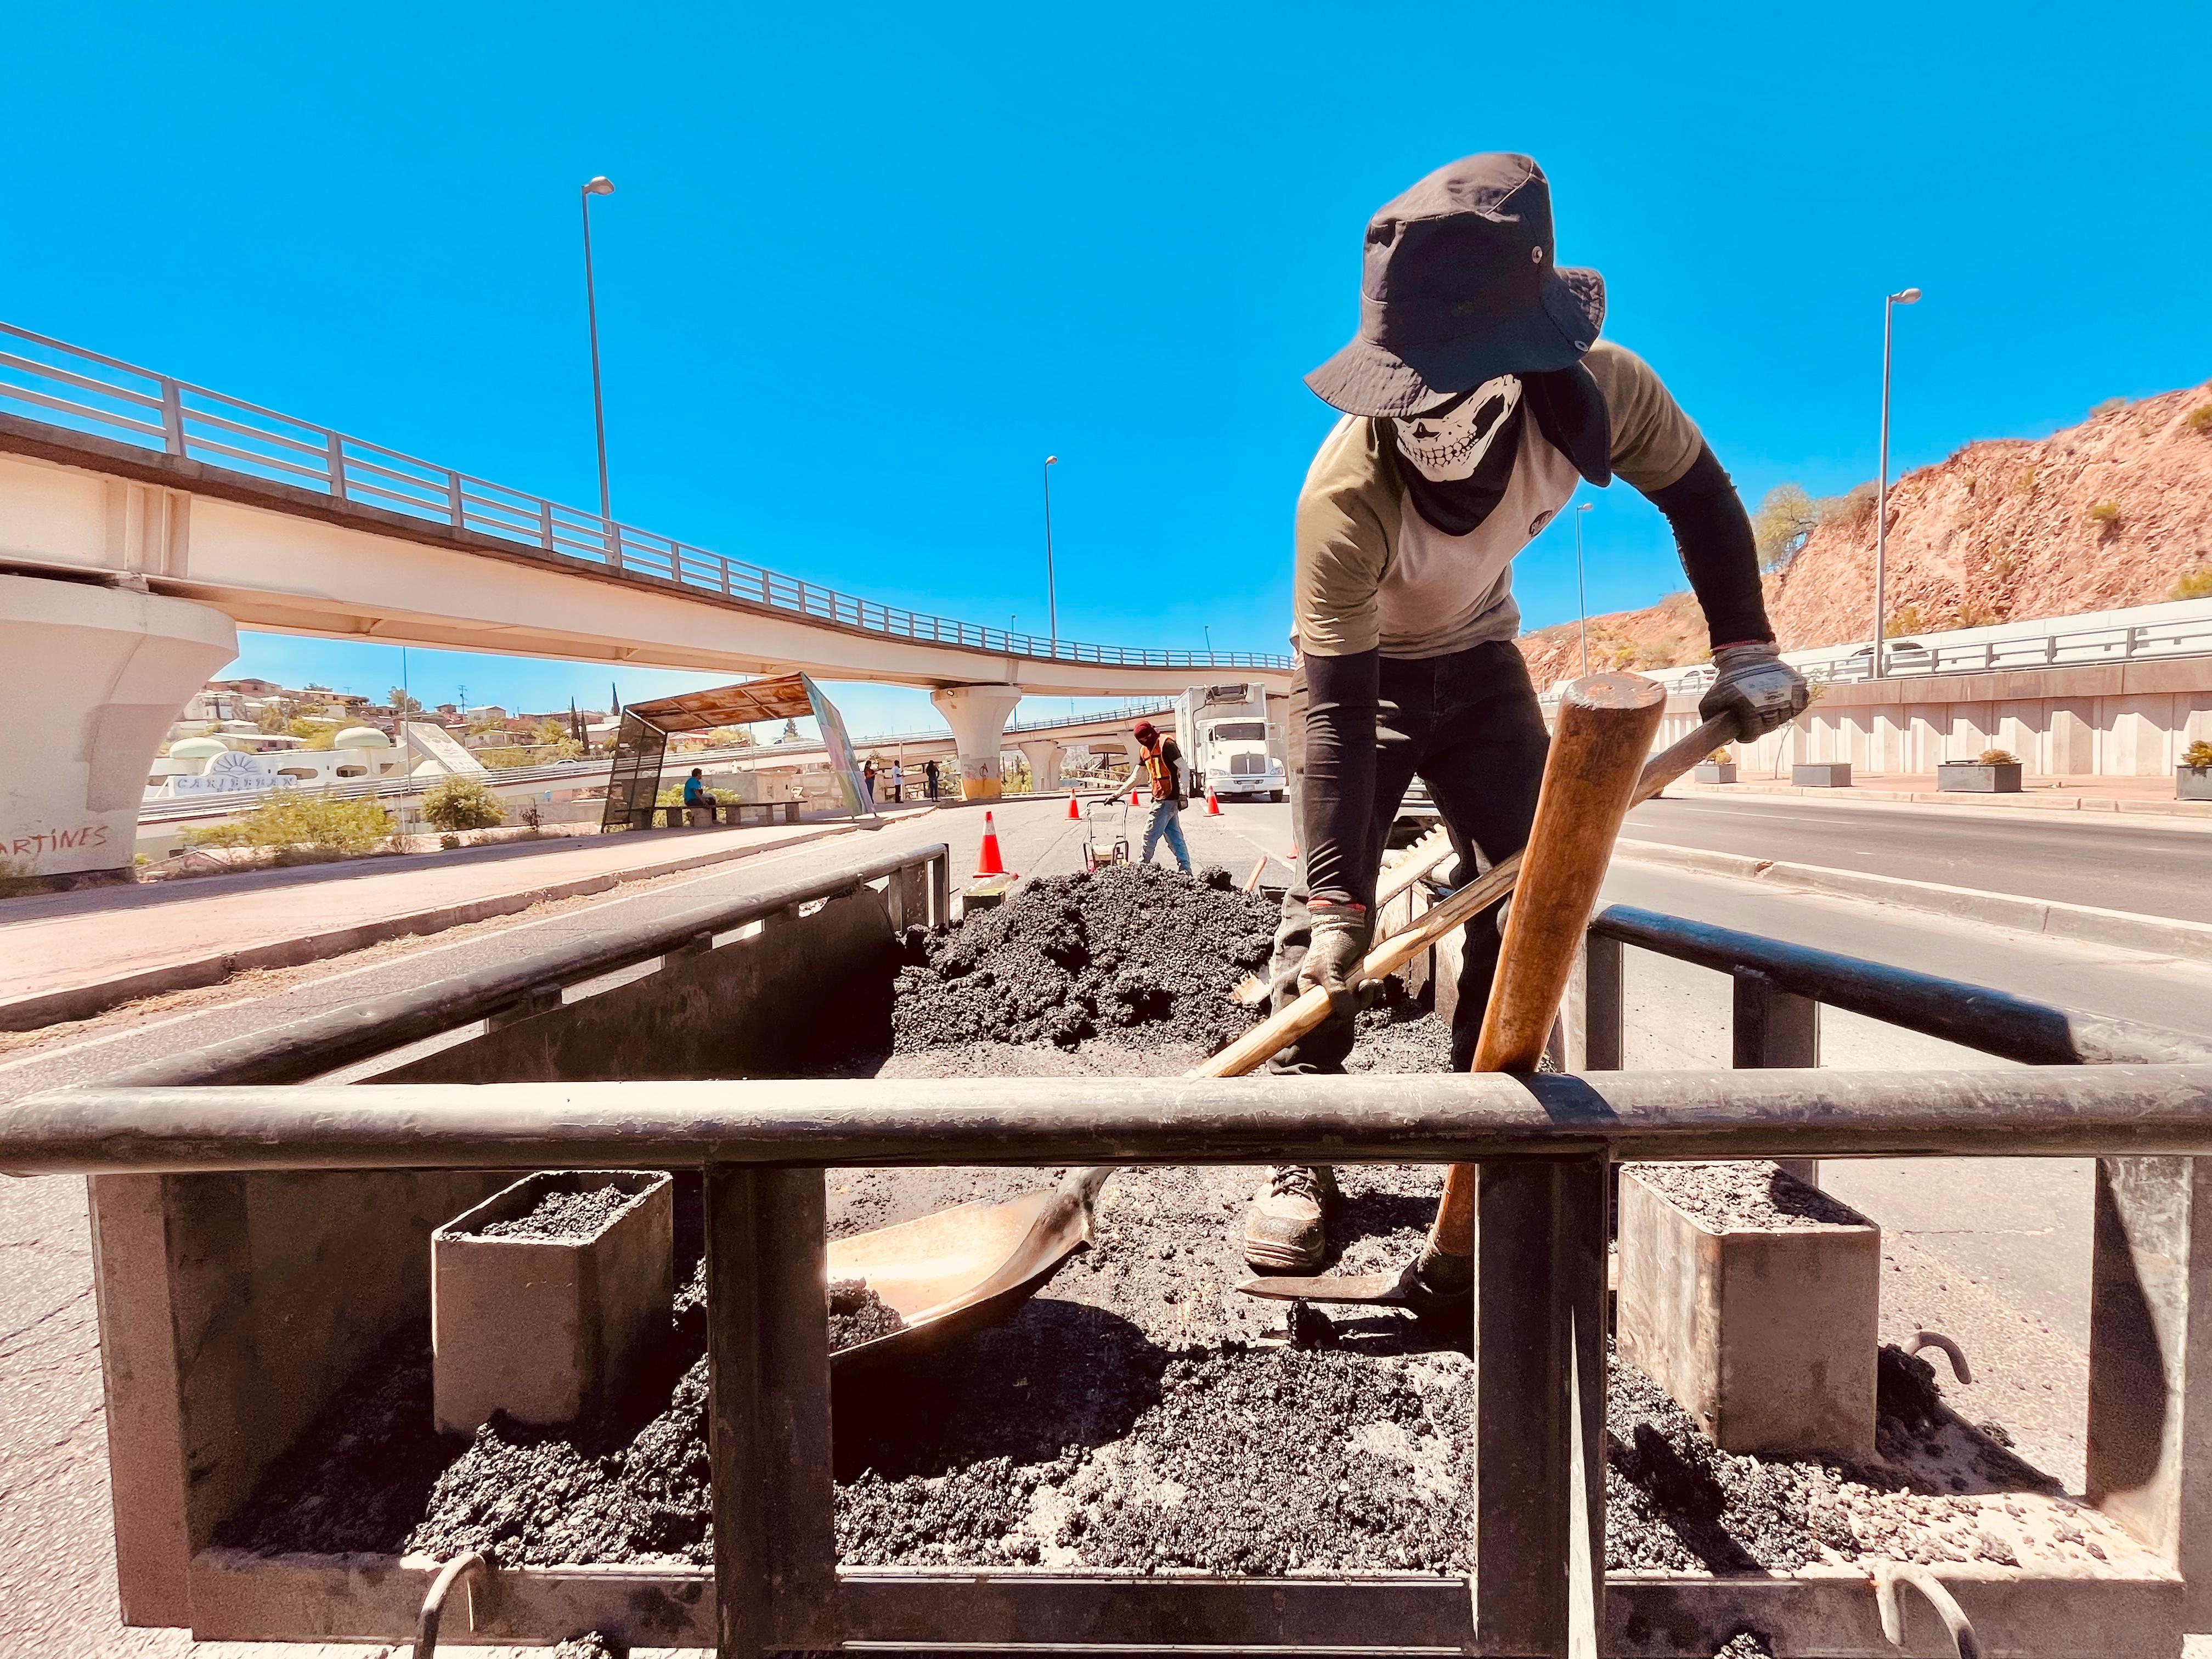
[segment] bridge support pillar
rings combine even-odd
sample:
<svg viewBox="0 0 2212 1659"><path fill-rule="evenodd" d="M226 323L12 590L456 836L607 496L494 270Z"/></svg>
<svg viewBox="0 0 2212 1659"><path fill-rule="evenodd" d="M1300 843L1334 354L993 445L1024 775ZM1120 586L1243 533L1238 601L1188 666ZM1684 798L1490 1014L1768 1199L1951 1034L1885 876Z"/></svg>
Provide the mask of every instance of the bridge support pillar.
<svg viewBox="0 0 2212 1659"><path fill-rule="evenodd" d="M931 699L951 726L957 752L963 799L998 799L1002 792L1001 760L1006 720L1024 696L1019 687L1005 684L982 684L945 688L933 691Z"/></svg>
<svg viewBox="0 0 2212 1659"><path fill-rule="evenodd" d="M1048 738L1023 739L1018 745L1029 763L1032 791L1041 793L1056 791L1060 785L1062 746L1057 740Z"/></svg>
<svg viewBox="0 0 2212 1659"><path fill-rule="evenodd" d="M222 611L107 582L0 574L0 706L8 714L0 729L0 856L15 874L50 878L128 872L133 865L138 812L149 770L169 727L193 694L238 652L234 623Z"/></svg>

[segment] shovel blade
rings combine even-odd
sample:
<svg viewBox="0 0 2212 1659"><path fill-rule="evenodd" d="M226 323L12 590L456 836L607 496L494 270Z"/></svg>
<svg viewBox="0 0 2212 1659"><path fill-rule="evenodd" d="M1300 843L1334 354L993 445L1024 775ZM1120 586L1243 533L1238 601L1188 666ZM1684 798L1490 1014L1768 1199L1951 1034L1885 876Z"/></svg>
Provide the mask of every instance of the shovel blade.
<svg viewBox="0 0 2212 1659"><path fill-rule="evenodd" d="M1264 1277L1249 1279L1237 1287L1242 1293L1265 1298L1365 1305L1409 1306L1403 1273L1393 1272L1361 1275L1328 1275L1307 1277Z"/></svg>

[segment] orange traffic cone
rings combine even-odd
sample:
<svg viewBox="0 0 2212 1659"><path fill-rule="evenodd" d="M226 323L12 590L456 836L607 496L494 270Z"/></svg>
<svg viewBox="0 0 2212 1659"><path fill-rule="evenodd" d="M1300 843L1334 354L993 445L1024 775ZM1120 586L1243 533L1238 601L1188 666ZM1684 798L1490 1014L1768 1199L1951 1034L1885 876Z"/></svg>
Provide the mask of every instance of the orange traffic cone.
<svg viewBox="0 0 2212 1659"><path fill-rule="evenodd" d="M1223 812L1213 788L1209 786L1206 793L1206 811L1208 816L1222 816Z"/></svg>
<svg viewBox="0 0 2212 1659"><path fill-rule="evenodd" d="M1139 793L1137 787L1133 784L1128 803L1129 806L1133 808L1139 805Z"/></svg>
<svg viewBox="0 0 2212 1659"><path fill-rule="evenodd" d="M1072 788L1069 793L1066 817L1071 821L1079 820L1081 816L1075 793Z"/></svg>
<svg viewBox="0 0 2212 1659"><path fill-rule="evenodd" d="M979 877L1010 874L1004 866L992 811L987 811L978 869L975 873Z"/></svg>

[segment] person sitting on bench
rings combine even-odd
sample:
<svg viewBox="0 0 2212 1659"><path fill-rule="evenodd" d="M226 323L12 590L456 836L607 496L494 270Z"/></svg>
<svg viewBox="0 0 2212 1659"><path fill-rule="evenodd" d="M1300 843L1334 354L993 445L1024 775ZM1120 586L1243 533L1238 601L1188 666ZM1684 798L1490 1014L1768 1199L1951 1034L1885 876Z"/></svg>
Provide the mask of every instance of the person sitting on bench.
<svg viewBox="0 0 2212 1659"><path fill-rule="evenodd" d="M715 796L704 787L701 768L693 768L683 787L683 804L687 809L696 808L712 809L718 804Z"/></svg>

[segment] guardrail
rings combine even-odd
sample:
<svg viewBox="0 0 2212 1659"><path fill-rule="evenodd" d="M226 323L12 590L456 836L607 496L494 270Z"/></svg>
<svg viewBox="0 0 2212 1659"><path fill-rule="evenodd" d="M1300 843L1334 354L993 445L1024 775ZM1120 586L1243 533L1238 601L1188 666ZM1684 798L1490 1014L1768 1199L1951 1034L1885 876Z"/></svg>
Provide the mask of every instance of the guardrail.
<svg viewBox="0 0 2212 1659"><path fill-rule="evenodd" d="M714 1555L710 1595L704 1569L487 1568L495 1632L526 1639L648 1610L658 1641L714 1644L725 1658L857 1646L1082 1652L1707 1653L1750 1627L1783 1652L1877 1653L1899 1616L1887 1565L1800 1574L1605 1574L1607 1237L1610 1165L1621 1159L2100 1154L2087 1442L2091 1505L2142 1541L2157 1565L2095 1573L1964 1568L1936 1580L1956 1641L2033 1659L2096 1651L2174 1656L2206 1609L2205 1464L2189 1374L2212 1328L2212 1194L2200 1190L2193 1161L2212 1152L2212 1047L2194 1037L2033 1003L1951 980L1618 908L1599 916L1568 1005L1574 1074L1152 1079L1138 1098L1117 1079L667 1082L275 1087L510 1005L588 966L574 949L344 1011L84 1088L39 1095L0 1115L0 1170L14 1174L704 1167ZM823 1310L825 1170L834 1166L1480 1162L1470 1581L1416 1573L1283 1577L838 1567L830 1458L830 1370ZM1624 944L1716 968L1735 980L1733 1071L1618 1072ZM1863 1073L1811 1071L1823 1002L2034 1064L2019 1070ZM621 948L677 947L698 921L676 918ZM382 1577L419 1596L436 1571L412 1560ZM352 1592L343 1573L316 1581L333 1599ZM295 1623L316 1611L286 1591ZM788 893L750 902L763 917Z"/></svg>
<svg viewBox="0 0 2212 1659"><path fill-rule="evenodd" d="M1289 657L1266 653L1160 651L1050 639L885 605L500 484L12 325L0 324L0 409L16 404L46 424L207 464L241 476L433 522L520 547L729 597L769 610L886 637L1048 660L1119 666L1288 669Z"/></svg>
<svg viewBox="0 0 2212 1659"><path fill-rule="evenodd" d="M2212 654L2212 618L2058 631L2031 638L1928 644L1908 639L1891 640L1884 646L1884 679L1893 679L2007 670L2094 665L2108 663ZM1785 658L1809 680L1828 684L1850 684L1871 679L1871 647L1863 645L1818 657L1792 651ZM1711 684L1716 676L1711 664L1644 671L1673 690L1698 690ZM1557 695L1556 686L1544 693L1548 699Z"/></svg>

